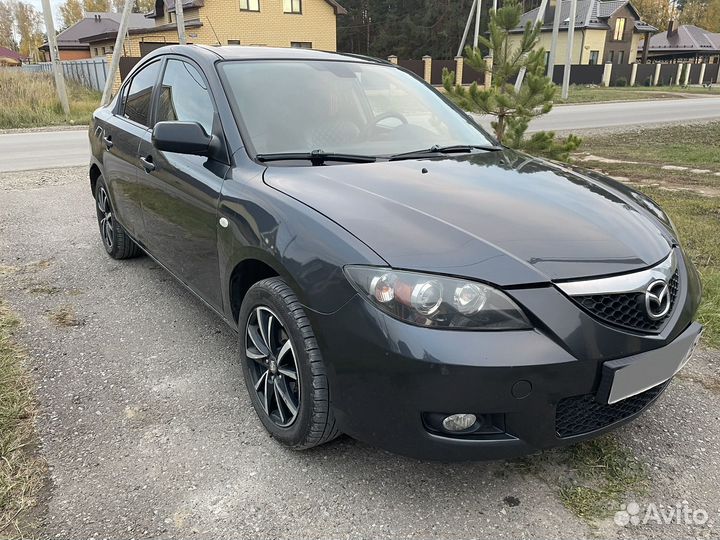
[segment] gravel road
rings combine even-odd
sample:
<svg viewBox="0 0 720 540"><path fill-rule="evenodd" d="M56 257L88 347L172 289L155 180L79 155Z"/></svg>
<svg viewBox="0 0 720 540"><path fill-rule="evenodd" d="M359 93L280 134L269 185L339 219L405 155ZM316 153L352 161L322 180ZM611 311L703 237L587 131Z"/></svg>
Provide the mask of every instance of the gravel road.
<svg viewBox="0 0 720 540"><path fill-rule="evenodd" d="M718 351L703 351L647 415L617 433L617 439L649 468L650 490L639 499L628 493L622 500L671 505L685 501L693 509L704 509L711 519L704 525L616 525L610 517L591 526L564 507L558 494L561 483L571 472L558 451L520 461L460 464L427 463L395 456L344 437L313 451L297 453L279 447L264 433L246 396L236 358L236 335L148 257L117 263L106 256L100 243L84 168L0 174L0 295L24 321L17 337L30 353L40 406L38 430L50 472L49 486L40 513L42 538L217 538L221 537L272 538L488 537L505 538L555 537L662 538L717 536L720 486L720 384Z"/></svg>

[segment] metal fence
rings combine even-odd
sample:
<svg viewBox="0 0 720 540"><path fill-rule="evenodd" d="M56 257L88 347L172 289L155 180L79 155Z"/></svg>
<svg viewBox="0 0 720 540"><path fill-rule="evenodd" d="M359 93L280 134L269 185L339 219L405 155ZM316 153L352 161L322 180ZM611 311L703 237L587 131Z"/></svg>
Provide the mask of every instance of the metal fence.
<svg viewBox="0 0 720 540"><path fill-rule="evenodd" d="M98 57L90 59L61 62L66 79L72 80L86 87L99 91L103 91L107 77L108 67L107 59ZM33 64L26 64L22 66L23 70L31 72L52 72L52 64L48 62Z"/></svg>

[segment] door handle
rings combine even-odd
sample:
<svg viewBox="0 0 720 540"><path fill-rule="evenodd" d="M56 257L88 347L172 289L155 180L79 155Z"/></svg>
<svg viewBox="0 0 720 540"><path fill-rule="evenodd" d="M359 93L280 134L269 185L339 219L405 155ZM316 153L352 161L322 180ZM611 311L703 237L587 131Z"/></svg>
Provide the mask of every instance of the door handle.
<svg viewBox="0 0 720 540"><path fill-rule="evenodd" d="M155 170L157 166L153 163L152 156L148 156L146 157L141 157L140 160L146 172L150 172Z"/></svg>
<svg viewBox="0 0 720 540"><path fill-rule="evenodd" d="M109 149L112 148L114 144L112 141L112 137L109 135L108 135L103 138L103 140L107 150L111 150Z"/></svg>

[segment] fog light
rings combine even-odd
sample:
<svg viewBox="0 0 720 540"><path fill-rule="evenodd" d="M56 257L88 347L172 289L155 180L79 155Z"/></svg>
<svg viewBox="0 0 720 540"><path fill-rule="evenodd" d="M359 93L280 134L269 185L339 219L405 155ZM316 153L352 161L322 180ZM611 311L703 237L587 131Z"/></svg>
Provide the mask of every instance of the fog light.
<svg viewBox="0 0 720 540"><path fill-rule="evenodd" d="M444 429L453 432L457 432L467 430L475 424L476 420L476 416L473 414L454 414L445 418L442 423Z"/></svg>

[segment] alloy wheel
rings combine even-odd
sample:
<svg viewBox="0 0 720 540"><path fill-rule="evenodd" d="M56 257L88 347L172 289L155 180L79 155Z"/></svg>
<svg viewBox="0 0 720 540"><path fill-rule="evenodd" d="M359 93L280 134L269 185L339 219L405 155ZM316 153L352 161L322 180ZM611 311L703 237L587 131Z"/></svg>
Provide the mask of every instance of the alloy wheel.
<svg viewBox="0 0 720 540"><path fill-rule="evenodd" d="M114 232L114 225L113 221L112 210L107 192L103 186L98 187L97 200L98 216L101 235L108 250L112 250L113 246Z"/></svg>
<svg viewBox="0 0 720 540"><path fill-rule="evenodd" d="M295 351L290 336L276 314L264 305L254 308L248 319L245 334L245 343L246 359L255 391L265 412L272 422L280 427L288 427L294 422L299 412L300 400L300 386L299 373Z"/></svg>

